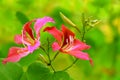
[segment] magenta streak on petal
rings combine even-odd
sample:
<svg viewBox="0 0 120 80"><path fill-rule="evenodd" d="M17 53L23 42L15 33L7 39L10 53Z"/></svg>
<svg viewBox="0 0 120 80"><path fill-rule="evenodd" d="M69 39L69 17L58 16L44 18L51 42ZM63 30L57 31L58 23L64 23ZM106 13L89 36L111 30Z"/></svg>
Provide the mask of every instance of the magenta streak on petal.
<svg viewBox="0 0 120 80"><path fill-rule="evenodd" d="M30 52L31 53L35 50L40 46L40 41L38 40L36 40L34 45L30 45L29 44L28 49Z"/></svg>

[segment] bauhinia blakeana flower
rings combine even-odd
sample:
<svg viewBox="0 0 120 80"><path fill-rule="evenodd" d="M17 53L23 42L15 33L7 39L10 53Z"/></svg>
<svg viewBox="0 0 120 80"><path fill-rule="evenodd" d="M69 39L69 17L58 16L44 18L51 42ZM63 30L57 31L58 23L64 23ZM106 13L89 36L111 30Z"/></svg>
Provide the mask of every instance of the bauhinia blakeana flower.
<svg viewBox="0 0 120 80"><path fill-rule="evenodd" d="M53 22L55 21L51 18L49 17L46 17L42 18L30 21L26 23L23 27L22 34L18 35L15 36L15 42L19 44L23 44L27 46L29 51L32 53L32 52L40 46L40 29L48 22ZM34 31L32 30L31 25L34 21L35 23L33 29L34 27ZM33 32L34 34L35 32L36 36L34 36Z"/></svg>
<svg viewBox="0 0 120 80"><path fill-rule="evenodd" d="M53 35L57 41L52 44L52 47L54 51L59 50L60 52L68 54L80 59L85 60L89 60L92 65L92 61L88 54L84 52L82 52L82 50L86 50L90 48L90 46L83 42L75 38L75 34L63 25L62 26L62 30L60 31L55 27L48 27L43 30L46 31Z"/></svg>
<svg viewBox="0 0 120 80"><path fill-rule="evenodd" d="M30 53L31 53L35 50L40 46L40 29L48 22L53 22L54 24L54 20L52 18L48 17L43 17L45 18L41 18L30 21L26 23L25 24L23 27L22 34L16 35L14 39L17 44L23 44L25 45L24 48L15 47L11 47L9 50L7 58L6 58L2 61L3 63L4 64L8 62L15 62L19 61L22 57L26 56ZM31 27L31 25L34 21L35 23L33 29L34 27L34 31ZM34 37L34 33L36 34Z"/></svg>

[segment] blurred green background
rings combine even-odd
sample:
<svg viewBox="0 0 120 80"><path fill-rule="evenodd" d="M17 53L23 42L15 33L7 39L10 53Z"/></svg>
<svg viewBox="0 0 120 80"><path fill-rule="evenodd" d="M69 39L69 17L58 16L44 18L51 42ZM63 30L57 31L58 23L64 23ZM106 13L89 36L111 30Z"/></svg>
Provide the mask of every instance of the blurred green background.
<svg viewBox="0 0 120 80"><path fill-rule="evenodd" d="M102 20L101 21L101 23L95 26L95 28L88 32L85 37L87 44L91 45L91 49L88 52L93 60L95 66L91 67L88 61L79 60L74 66L67 71L74 80L120 80L120 0L0 0L0 60L1 60L7 56L9 48L12 46L19 46L14 43L14 35L16 34L20 34L22 29L23 23L22 25L16 16L16 13L22 13L24 14L31 20L35 18L40 18L46 16L50 16L54 18L56 22L55 26L56 25L59 29L62 23L63 24L67 25L68 24L64 23L60 17L59 12L62 12L77 25L80 27L81 21L81 14L83 13L87 16L92 16L96 19ZM57 61L55 62L54 66L57 70L62 69L71 63L73 59L69 56L68 55L66 59L66 55L60 55L63 57L58 57ZM8 74L9 73L2 69L5 66L0 63L0 75L4 74L2 73L6 73ZM22 64L22 62L21 62L17 64L16 65L24 65L24 59ZM3 79L6 80L13 80L11 79ZM72 28L72 27L68 25L68 27ZM75 29L71 29L75 31L76 33ZM76 35L79 37L79 34ZM15 66L13 63L12 66Z"/></svg>

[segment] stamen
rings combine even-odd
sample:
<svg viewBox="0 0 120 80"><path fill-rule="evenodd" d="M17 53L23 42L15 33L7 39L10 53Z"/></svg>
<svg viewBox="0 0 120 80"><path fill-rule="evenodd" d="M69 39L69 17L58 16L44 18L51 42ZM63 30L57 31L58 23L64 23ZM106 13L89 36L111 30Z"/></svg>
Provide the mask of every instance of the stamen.
<svg viewBox="0 0 120 80"><path fill-rule="evenodd" d="M66 43L68 43L68 39L66 39Z"/></svg>
<svg viewBox="0 0 120 80"><path fill-rule="evenodd" d="M26 33L27 39L26 38L27 42L28 42L32 45L34 45L34 41L30 36L28 33Z"/></svg>
<svg viewBox="0 0 120 80"><path fill-rule="evenodd" d="M73 36L69 35L71 36L69 36L70 44L72 44L74 39L73 40Z"/></svg>
<svg viewBox="0 0 120 80"><path fill-rule="evenodd" d="M68 39L66 39L66 43L67 43L63 48L66 52L70 50L71 48L72 50L74 40L73 36L70 35Z"/></svg>

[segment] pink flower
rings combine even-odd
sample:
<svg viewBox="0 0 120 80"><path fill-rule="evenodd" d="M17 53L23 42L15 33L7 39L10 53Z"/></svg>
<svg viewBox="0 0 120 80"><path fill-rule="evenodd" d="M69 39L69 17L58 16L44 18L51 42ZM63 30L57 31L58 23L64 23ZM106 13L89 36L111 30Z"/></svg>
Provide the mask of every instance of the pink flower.
<svg viewBox="0 0 120 80"><path fill-rule="evenodd" d="M15 62L19 61L22 57L26 56L30 53L31 53L35 50L40 46L40 29L48 22L53 22L55 21L51 18L49 17L46 17L42 18L30 21L26 23L23 27L22 34L14 36L16 37L14 38L16 43L19 44L24 44L25 46L25 48L13 47L10 48L9 51L7 58L6 58L1 62L4 64L6 64L8 62ZM31 27L32 22L35 22L34 26L34 30L35 32L34 33L37 35L35 36L34 36L33 31Z"/></svg>
<svg viewBox="0 0 120 80"><path fill-rule="evenodd" d="M7 58L6 58L1 62L4 64L6 64L8 62L17 62L18 61L23 57L29 54L29 52L27 48L23 48L15 47L11 47L9 50Z"/></svg>
<svg viewBox="0 0 120 80"><path fill-rule="evenodd" d="M63 24L62 26L62 31L57 30L56 27L49 27L45 28L44 32L45 31L46 31L50 33L51 34L56 38L57 42L54 42L52 45L52 47L54 51L59 50L59 51L73 56L80 59L85 60L89 60L91 64L92 62L92 61L88 54L84 52L82 52L82 50L86 50L90 48L90 46L85 43L80 41L81 40L75 39L75 34L64 26Z"/></svg>
<svg viewBox="0 0 120 80"><path fill-rule="evenodd" d="M22 43L28 47L28 49L30 52L31 53L40 46L40 29L48 22L54 22L54 20L52 18L48 17L43 17L45 18L38 19L31 21L27 22L23 27L22 34L20 35L16 35L15 38L15 42L18 44L22 44ZM35 22L34 27L34 32L31 27L32 22ZM33 33L33 31L36 35L36 38Z"/></svg>

